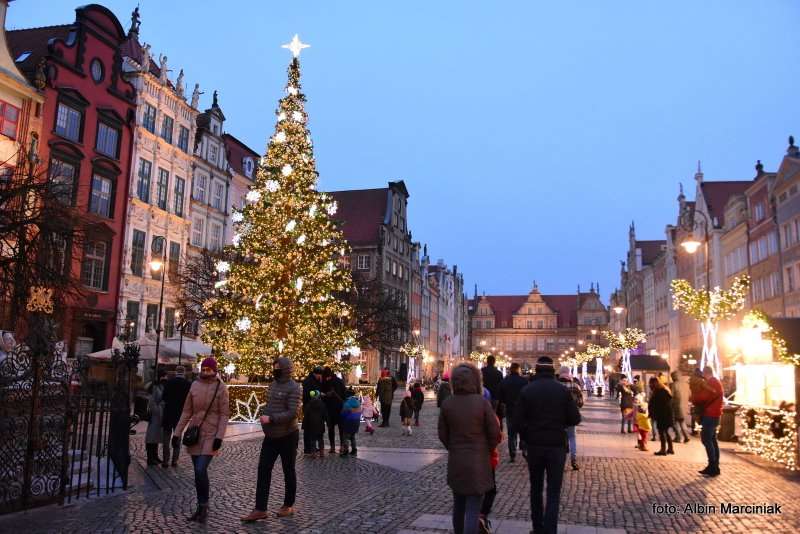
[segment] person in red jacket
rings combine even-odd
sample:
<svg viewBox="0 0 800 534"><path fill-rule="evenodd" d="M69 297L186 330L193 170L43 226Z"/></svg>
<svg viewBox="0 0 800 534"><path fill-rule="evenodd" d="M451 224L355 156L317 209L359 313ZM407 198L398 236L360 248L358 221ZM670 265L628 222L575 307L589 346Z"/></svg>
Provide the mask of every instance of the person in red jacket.
<svg viewBox="0 0 800 534"><path fill-rule="evenodd" d="M698 473L713 477L720 475L719 463L720 453L716 435L722 411L723 399L723 389L721 383L714 375L711 366L706 366L703 370L704 383L693 394L691 400L693 405L700 408L702 430L701 431L701 440L706 449L709 465Z"/></svg>

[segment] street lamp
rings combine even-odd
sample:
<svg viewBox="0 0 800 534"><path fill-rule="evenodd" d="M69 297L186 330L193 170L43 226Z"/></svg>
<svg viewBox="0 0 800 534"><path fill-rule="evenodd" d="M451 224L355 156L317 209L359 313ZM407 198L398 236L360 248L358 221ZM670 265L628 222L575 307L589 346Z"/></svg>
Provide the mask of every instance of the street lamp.
<svg viewBox="0 0 800 534"><path fill-rule="evenodd" d="M699 227L699 223L702 223L705 247L706 281L706 291L710 291L710 266L709 233L711 225L708 215L702 211L697 210L693 210L692 215L699 214L703 217L698 220L694 217L688 218L689 212L687 211L682 218L681 227L690 233L681 243L681 247L689 254L695 254L699 249L702 243L694 237L694 230Z"/></svg>
<svg viewBox="0 0 800 534"><path fill-rule="evenodd" d="M157 254L159 251L157 244L161 244L162 260L154 259L149 263L150 267L153 272L160 272L161 282L156 331L157 337L155 351L155 367L156 377L158 376L158 372L161 330L161 320L164 296L165 278L164 266L167 260L167 253L166 238L163 236L156 236L153 240L151 247L151 252Z"/></svg>
<svg viewBox="0 0 800 534"><path fill-rule="evenodd" d="M624 312L624 307L619 305L617 305L612 308L614 312L618 315L622 314L623 310Z"/></svg>

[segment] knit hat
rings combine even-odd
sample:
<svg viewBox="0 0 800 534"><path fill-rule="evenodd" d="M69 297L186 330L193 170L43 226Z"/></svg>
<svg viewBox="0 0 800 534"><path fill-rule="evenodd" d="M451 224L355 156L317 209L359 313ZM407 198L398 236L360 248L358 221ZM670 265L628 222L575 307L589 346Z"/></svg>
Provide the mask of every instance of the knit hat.
<svg viewBox="0 0 800 534"><path fill-rule="evenodd" d="M536 365L536 373L548 373L552 375L555 371L553 362L552 358L546 356L542 356L537 359Z"/></svg>
<svg viewBox="0 0 800 534"><path fill-rule="evenodd" d="M217 372L217 361L212 357L208 357L203 360L201 364L201 368L206 367L210 368L214 370L214 372Z"/></svg>
<svg viewBox="0 0 800 534"><path fill-rule="evenodd" d="M564 365L562 365L559 370L559 376L563 378L570 379L571 377L571 371L569 367Z"/></svg>

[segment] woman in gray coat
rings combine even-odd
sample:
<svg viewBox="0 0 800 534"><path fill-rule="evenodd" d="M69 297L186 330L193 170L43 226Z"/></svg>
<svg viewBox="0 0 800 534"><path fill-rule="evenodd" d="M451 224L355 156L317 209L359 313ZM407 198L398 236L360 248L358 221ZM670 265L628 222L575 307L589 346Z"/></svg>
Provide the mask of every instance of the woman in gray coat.
<svg viewBox="0 0 800 534"><path fill-rule="evenodd" d="M671 388L672 392L673 425L673 430L675 434L674 441L679 442L682 432L684 444L689 442L687 428L685 422L685 409L681 377L677 371L673 371L670 376L672 380Z"/></svg>
<svg viewBox="0 0 800 534"><path fill-rule="evenodd" d="M479 514L484 493L494 486L489 453L502 441L499 422L491 405L483 396L481 374L477 367L470 363L462 363L453 369L450 379L453 394L443 402L438 423L439 439L448 451L448 463L447 482L454 495L453 527L456 534L477 534Z"/></svg>
<svg viewBox="0 0 800 534"><path fill-rule="evenodd" d="M159 371L158 380L153 385L148 404L149 419L145 436L147 460L148 466L161 464L162 460L158 458L158 448L163 440L163 434L162 421L164 405L163 398L163 391L166 375L163 371Z"/></svg>

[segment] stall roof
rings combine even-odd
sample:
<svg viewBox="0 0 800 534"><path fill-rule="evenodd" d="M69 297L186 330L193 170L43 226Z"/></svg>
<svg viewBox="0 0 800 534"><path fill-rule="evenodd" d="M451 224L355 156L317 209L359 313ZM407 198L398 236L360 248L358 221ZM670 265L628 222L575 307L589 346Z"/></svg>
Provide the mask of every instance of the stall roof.
<svg viewBox="0 0 800 534"><path fill-rule="evenodd" d="M800 354L800 318L769 318L769 323L785 341L789 352L795 354Z"/></svg>

